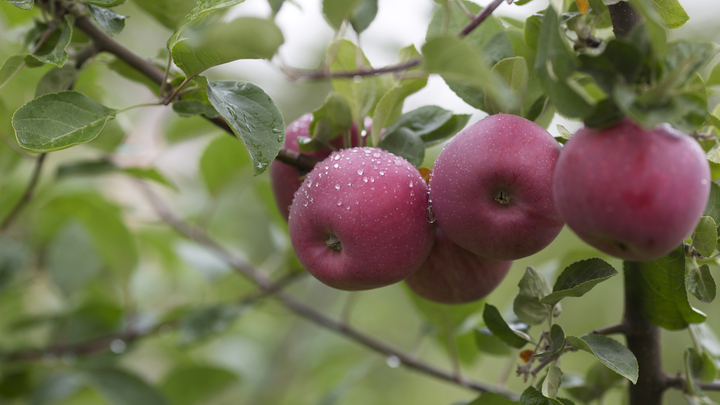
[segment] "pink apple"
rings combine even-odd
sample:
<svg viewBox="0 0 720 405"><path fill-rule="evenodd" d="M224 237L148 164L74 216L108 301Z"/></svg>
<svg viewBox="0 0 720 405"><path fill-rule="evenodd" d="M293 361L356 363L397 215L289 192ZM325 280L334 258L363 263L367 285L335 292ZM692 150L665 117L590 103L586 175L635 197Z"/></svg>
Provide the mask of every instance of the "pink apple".
<svg viewBox="0 0 720 405"><path fill-rule="evenodd" d="M273 161L270 167L270 176L272 188L278 209L283 217L287 220L289 212L289 208L291 204L295 193L302 183L301 176L305 173L299 173L296 168L278 161ZM284 147L294 151L299 151L297 140L298 137L310 137L309 126L313 119L313 115L308 112L287 126ZM302 152L305 154L318 159L323 159L330 155L331 151L330 148L324 148L320 150L312 152ZM352 146L358 146L358 136L357 127L354 123L351 128L351 141ZM331 145L337 149L342 149L344 139L340 137L331 142ZM367 129L372 121L366 118L365 123Z"/></svg>
<svg viewBox="0 0 720 405"><path fill-rule="evenodd" d="M626 118L613 127L601 129L583 127L574 134L566 144L559 159L555 175L554 194L558 211L571 229L584 241L603 252L626 260L647 261L662 257L680 245L685 237L690 235L702 214L708 199L711 179L709 167L703 151L695 140L666 124L652 129L643 129Z"/></svg>
<svg viewBox="0 0 720 405"><path fill-rule="evenodd" d="M526 119L514 115L498 114L487 117L464 129L451 140L440 154L434 165L430 182L431 202L438 224L452 241L478 255L489 259L501 261L513 260L528 256L539 251L548 245L562 229L563 223L555 208L552 192L553 173L561 147L545 129Z"/></svg>
<svg viewBox="0 0 720 405"><path fill-rule="evenodd" d="M471 302L482 299L495 289L506 276L513 261L496 261L483 258L459 246L453 242L438 228L436 232L436 238L430 254L420 268L409 277L405 281L409 288L418 295L428 300L445 304L459 304Z"/></svg>
<svg viewBox="0 0 720 405"><path fill-rule="evenodd" d="M434 226L427 221L428 196L427 187L416 168L402 158L380 149L364 147L348 149L333 153L310 172L296 194L290 210L289 229L292 245L299 260L308 271L320 281L332 287L345 290L362 290L386 286L403 280L419 268L429 254L434 238Z"/></svg>

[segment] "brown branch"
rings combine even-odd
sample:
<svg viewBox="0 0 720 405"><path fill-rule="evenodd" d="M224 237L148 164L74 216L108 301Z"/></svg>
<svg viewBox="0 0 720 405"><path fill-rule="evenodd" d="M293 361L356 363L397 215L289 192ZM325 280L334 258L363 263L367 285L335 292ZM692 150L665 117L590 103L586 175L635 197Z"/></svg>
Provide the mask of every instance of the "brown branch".
<svg viewBox="0 0 720 405"><path fill-rule="evenodd" d="M624 334L626 329L626 325L622 323L614 325L596 329L588 333L588 335L597 334L603 335L620 334Z"/></svg>
<svg viewBox="0 0 720 405"><path fill-rule="evenodd" d="M180 318L176 318L143 330L131 330L94 339L87 341L70 344L60 344L42 349L13 351L0 356L3 361L11 362L40 360L48 355L60 356L64 354L71 354L79 356L89 355L109 351L112 342L119 340L127 344L156 334L162 330L176 326L180 322ZM252 305L284 288L307 273L301 272L293 272L282 277L273 283L274 288L255 292L237 301L237 305L242 306Z"/></svg>
<svg viewBox="0 0 720 405"><path fill-rule="evenodd" d="M495 0L484 8L482 10L479 14L458 33L458 37L465 37L470 33L489 17L499 5L506 0Z"/></svg>
<svg viewBox="0 0 720 405"><path fill-rule="evenodd" d="M305 79L313 80L333 78L352 78L358 76L366 76L377 75L386 73L401 72L420 65L422 61L422 57L418 57L405 62L375 69L369 68L362 68L355 71L335 72L330 72L325 70L308 72L294 69L284 69L286 73L292 80Z"/></svg>
<svg viewBox="0 0 720 405"><path fill-rule="evenodd" d="M454 383L479 392L492 392L514 400L518 399L517 395L501 388L484 383L468 380L458 381L452 373L437 368L433 365L417 360L412 356L396 349L340 321L335 320L321 312L311 307L284 291L273 294L286 308L309 321L333 331L370 349L386 356L393 356L399 360L402 365L433 377ZM218 243L203 230L187 223L176 217L164 203L147 185L138 182L139 186L153 208L162 220L184 236L195 241L215 254L223 261L239 273L265 290L275 289L274 284L244 260L238 257Z"/></svg>
<svg viewBox="0 0 720 405"><path fill-rule="evenodd" d="M0 234L4 233L17 219L23 210L32 199L42 171L43 165L47 155L46 153L42 153L37 157L34 169L29 182L23 195L0 225Z"/></svg>

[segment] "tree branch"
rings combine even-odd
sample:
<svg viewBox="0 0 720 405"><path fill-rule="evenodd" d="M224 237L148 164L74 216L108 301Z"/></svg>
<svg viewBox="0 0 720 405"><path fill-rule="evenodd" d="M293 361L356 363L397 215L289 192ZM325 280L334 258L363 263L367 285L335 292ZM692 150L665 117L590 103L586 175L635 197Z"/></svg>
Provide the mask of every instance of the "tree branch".
<svg viewBox="0 0 720 405"><path fill-rule="evenodd" d="M37 157L34 169L29 182L23 195L0 225L0 234L4 233L17 219L22 211L32 199L42 171L43 165L47 155L46 153L42 153Z"/></svg>
<svg viewBox="0 0 720 405"><path fill-rule="evenodd" d="M517 395L506 390L485 383L467 380L458 381L452 373L439 369L434 366L418 360L412 356L396 349L340 321L335 320L321 312L311 307L284 291L278 291L274 296L288 309L298 315L316 324L339 334L385 356L393 356L399 360L402 365L430 376L460 385L479 392L492 392L514 400L518 399ZM264 290L273 290L275 285L248 263L225 248L212 238L203 230L187 223L176 217L164 203L146 184L138 182L139 187L160 218L182 235L195 241L215 254L220 259Z"/></svg>
<svg viewBox="0 0 720 405"><path fill-rule="evenodd" d="M459 37L465 37L470 33L489 17L499 5L506 0L494 0L494 1L484 8L483 8L481 12L462 29L458 34Z"/></svg>
<svg viewBox="0 0 720 405"><path fill-rule="evenodd" d="M603 335L620 334L624 334L626 329L626 325L622 323L614 325L596 329L588 333L587 335L598 334Z"/></svg>

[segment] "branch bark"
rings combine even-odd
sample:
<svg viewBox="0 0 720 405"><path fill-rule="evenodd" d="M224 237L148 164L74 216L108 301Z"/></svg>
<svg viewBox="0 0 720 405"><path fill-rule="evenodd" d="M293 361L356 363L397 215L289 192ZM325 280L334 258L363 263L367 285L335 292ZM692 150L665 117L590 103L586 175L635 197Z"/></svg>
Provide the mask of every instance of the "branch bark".
<svg viewBox="0 0 720 405"><path fill-rule="evenodd" d="M23 195L0 225L0 234L4 233L17 219L23 210L32 199L33 196L41 175L44 162L47 156L47 153L42 153L37 157L34 169L29 182Z"/></svg>

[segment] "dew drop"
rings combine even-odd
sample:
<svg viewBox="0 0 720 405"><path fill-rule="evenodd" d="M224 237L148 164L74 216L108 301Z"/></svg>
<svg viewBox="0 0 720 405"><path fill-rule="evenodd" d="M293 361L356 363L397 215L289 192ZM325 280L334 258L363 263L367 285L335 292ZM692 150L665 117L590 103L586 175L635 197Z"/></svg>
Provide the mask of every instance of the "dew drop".
<svg viewBox="0 0 720 405"><path fill-rule="evenodd" d="M339 168L339 164L335 163L337 164L334 164L334 168Z"/></svg>
<svg viewBox="0 0 720 405"><path fill-rule="evenodd" d="M358 175L362 175L363 174L363 170L361 169L360 169L357 171Z"/></svg>
<svg viewBox="0 0 720 405"><path fill-rule="evenodd" d="M381 156L379 152L374 152L372 156L376 158L379 158Z"/></svg>
<svg viewBox="0 0 720 405"><path fill-rule="evenodd" d="M380 171L379 173L380 175L384 175L386 173L384 171Z"/></svg>
<svg viewBox="0 0 720 405"><path fill-rule="evenodd" d="M312 180L308 180L308 187L311 187L313 183Z"/></svg>
<svg viewBox="0 0 720 405"><path fill-rule="evenodd" d="M372 177L370 177L370 182L373 182L374 184L375 180L373 177Z"/></svg>
<svg viewBox="0 0 720 405"><path fill-rule="evenodd" d="M114 353L119 354L124 352L126 348L126 343L123 341L119 339L114 339L110 344L110 350Z"/></svg>
<svg viewBox="0 0 720 405"><path fill-rule="evenodd" d="M337 200L336 204L338 205L336 206L342 206L342 202L341 200Z"/></svg>
<svg viewBox="0 0 720 405"><path fill-rule="evenodd" d="M413 185L414 185L412 179L409 184L409 188L410 186L412 189Z"/></svg>
<svg viewBox="0 0 720 405"><path fill-rule="evenodd" d="M336 184L335 187L336 190L339 190L340 189L340 185L338 184Z"/></svg>
<svg viewBox="0 0 720 405"><path fill-rule="evenodd" d="M428 223L432 223L431 224L436 222L436 218L431 204L430 203L427 207L426 215L426 219Z"/></svg>
<svg viewBox="0 0 720 405"><path fill-rule="evenodd" d="M396 368L400 366L401 365L401 361L400 360L397 356L393 355L391 356L389 356L386 360L387 365L392 368Z"/></svg>
<svg viewBox="0 0 720 405"><path fill-rule="evenodd" d="M368 177L363 177L363 180L366 184L368 181Z"/></svg>
<svg viewBox="0 0 720 405"><path fill-rule="evenodd" d="M701 182L702 185L706 185L707 184L707 180L706 179L702 179Z"/></svg>

